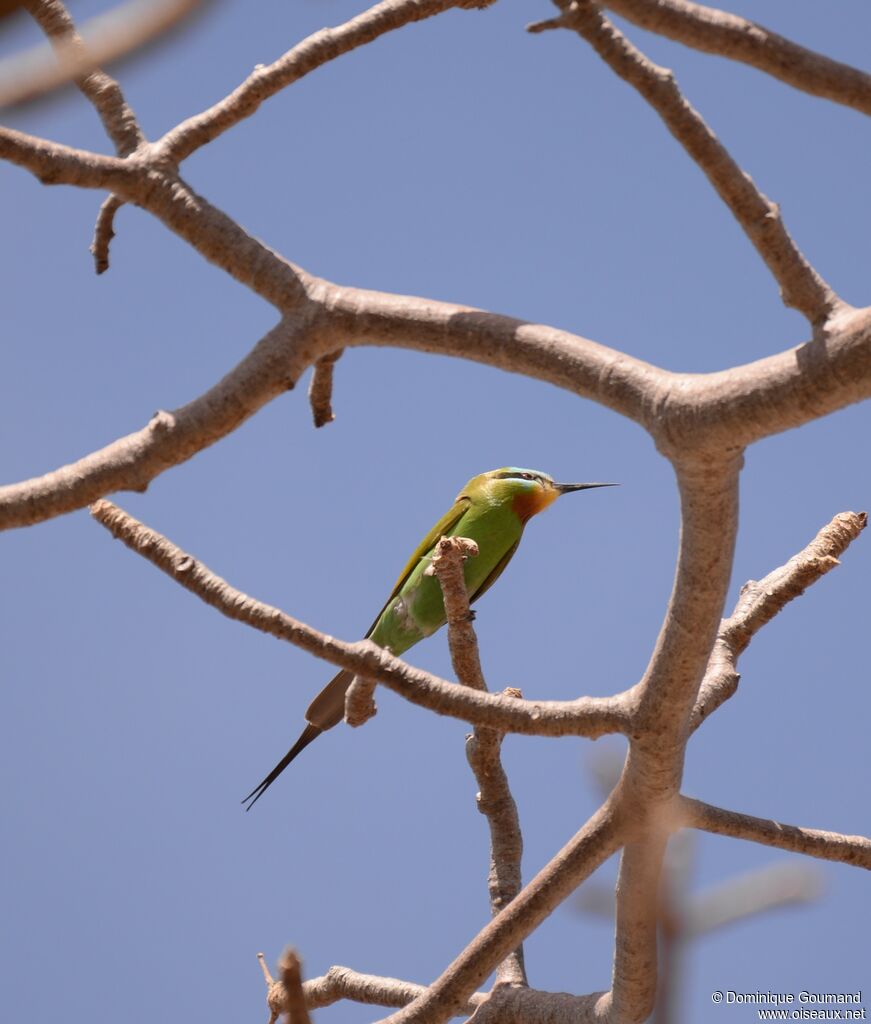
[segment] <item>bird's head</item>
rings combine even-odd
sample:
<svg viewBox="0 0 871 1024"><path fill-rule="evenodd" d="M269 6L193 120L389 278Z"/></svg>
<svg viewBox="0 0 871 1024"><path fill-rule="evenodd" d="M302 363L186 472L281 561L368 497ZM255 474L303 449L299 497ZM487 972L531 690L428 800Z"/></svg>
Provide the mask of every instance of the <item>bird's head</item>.
<svg viewBox="0 0 871 1024"><path fill-rule="evenodd" d="M553 503L562 494L588 489L617 485L608 483L558 483L548 474L535 470L513 467L505 467L481 474L469 481L459 497L466 496L474 502L485 502L496 505L510 503L520 520L524 522Z"/></svg>

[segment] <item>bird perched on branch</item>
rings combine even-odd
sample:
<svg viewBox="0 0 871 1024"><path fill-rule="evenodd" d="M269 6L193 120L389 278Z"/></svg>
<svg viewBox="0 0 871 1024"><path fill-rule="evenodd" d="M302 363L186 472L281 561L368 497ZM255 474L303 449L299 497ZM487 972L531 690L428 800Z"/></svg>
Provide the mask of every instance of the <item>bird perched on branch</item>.
<svg viewBox="0 0 871 1024"><path fill-rule="evenodd" d="M477 542L479 554L464 564L464 577L470 603L481 597L500 576L518 547L526 522L565 493L614 485L605 483L556 483L550 476L539 471L510 467L486 472L471 479L461 491L451 509L433 526L411 557L365 637L398 656L441 627L446 620L442 591L438 580L428 571L436 544L444 536L462 536ZM345 695L354 678L354 672L342 669L313 700L306 712L306 727L290 750L243 802L249 810L291 762L309 743L343 719Z"/></svg>

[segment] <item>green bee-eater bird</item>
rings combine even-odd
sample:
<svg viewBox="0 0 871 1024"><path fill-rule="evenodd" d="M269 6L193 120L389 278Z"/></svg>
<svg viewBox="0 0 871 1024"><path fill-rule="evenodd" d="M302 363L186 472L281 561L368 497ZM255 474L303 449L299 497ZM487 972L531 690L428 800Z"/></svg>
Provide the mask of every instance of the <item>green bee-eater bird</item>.
<svg viewBox="0 0 871 1024"><path fill-rule="evenodd" d="M548 475L537 471L510 467L486 472L471 479L461 491L451 509L433 526L410 558L381 610L365 636L397 656L440 628L446 620L441 587L434 575L427 573L436 544L444 536L463 536L478 543L478 555L465 562L464 575L470 603L482 596L499 577L517 549L527 520L553 503L561 494L614 484L598 483L557 483ZM261 783L243 801L249 810L291 762L313 739L343 720L345 695L354 677L353 671L341 670L309 705L305 715L307 724L297 741Z"/></svg>

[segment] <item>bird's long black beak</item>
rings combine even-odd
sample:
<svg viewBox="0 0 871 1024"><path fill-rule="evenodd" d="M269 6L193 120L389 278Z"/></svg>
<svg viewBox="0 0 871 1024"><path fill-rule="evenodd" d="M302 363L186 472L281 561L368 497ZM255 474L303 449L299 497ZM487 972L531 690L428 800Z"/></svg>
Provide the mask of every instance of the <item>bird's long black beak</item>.
<svg viewBox="0 0 871 1024"><path fill-rule="evenodd" d="M617 483L556 483L555 486L558 491L563 494L586 489L621 485Z"/></svg>

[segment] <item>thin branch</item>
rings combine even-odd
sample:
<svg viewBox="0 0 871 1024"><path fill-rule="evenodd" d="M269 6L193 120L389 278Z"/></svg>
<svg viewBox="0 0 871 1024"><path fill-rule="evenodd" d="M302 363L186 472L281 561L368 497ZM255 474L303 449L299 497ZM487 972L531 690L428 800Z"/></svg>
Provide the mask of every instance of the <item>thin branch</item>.
<svg viewBox="0 0 871 1024"><path fill-rule="evenodd" d="M654 64L611 23L592 0L554 0L563 11L562 23L582 36L617 75L634 87L658 113L670 131L699 166L738 221L780 286L783 301L806 316L812 325L821 325L844 304L806 260L786 230L777 206L759 191L748 175L744 173L699 114L682 95L671 72Z"/></svg>
<svg viewBox="0 0 871 1024"><path fill-rule="evenodd" d="M871 839L861 836L853 836L784 824L771 819L763 819L713 806L691 798L681 797L678 806L684 826L745 840L822 859L848 864L871 870Z"/></svg>
<svg viewBox="0 0 871 1024"><path fill-rule="evenodd" d="M90 78L99 67L126 55L165 33L200 4L204 0L132 0L90 20L82 29L87 42L86 49L79 43L59 48L56 59L42 47L8 58L0 64L0 106L27 102L77 79ZM39 7L58 7L54 0L27 0L26 5L35 16L39 16ZM114 129L109 134L115 139Z"/></svg>
<svg viewBox="0 0 871 1024"><path fill-rule="evenodd" d="M59 61L57 68L64 80L74 79L77 86L93 105L101 119L107 134L114 144L119 156L129 155L145 140L134 113L125 100L117 81L101 70L99 64L76 31L74 23L62 0L25 0L25 7L49 38ZM19 74L19 87L30 88L23 94L19 92L20 98L30 98L33 94L33 82L23 81ZM4 102L0 84L0 105Z"/></svg>
<svg viewBox="0 0 871 1024"><path fill-rule="evenodd" d="M464 560L478 556L478 544L467 538L454 536L441 538L437 544L428 572L434 574L438 579L443 595L452 664L458 680L461 684L483 692L488 691L481 667L477 639L473 626L474 614L471 610L464 577Z"/></svg>
<svg viewBox="0 0 871 1024"><path fill-rule="evenodd" d="M314 426L319 428L331 422L335 419L332 407L333 371L335 363L343 353L343 348L319 358L314 365L308 396L312 411Z"/></svg>
<svg viewBox="0 0 871 1024"><path fill-rule="evenodd" d="M254 113L264 101L327 62L366 44L391 31L438 14L455 7L485 7L494 0L383 0L366 11L335 28L324 28L308 37L268 66L258 65L247 79L225 98L207 110L184 121L165 135L157 144L167 160L177 164L233 126Z"/></svg>
<svg viewBox="0 0 871 1024"><path fill-rule="evenodd" d="M188 554L110 502L103 500L92 506L91 514L117 538L195 595L226 616L302 648L320 658L365 677L374 678L407 699L440 714L527 735L552 735L597 736L628 728L628 716L620 698L582 698L572 701L523 701L475 691L455 685L409 665L369 641L342 642L238 591Z"/></svg>
<svg viewBox="0 0 871 1024"><path fill-rule="evenodd" d="M324 976L304 982L303 987L307 1005L311 1009L323 1008L343 999L365 1004L389 1007L403 1007L427 991L425 986L392 978L363 974L341 966L332 966ZM475 993L457 1013L470 1014L487 998L484 993Z"/></svg>
<svg viewBox="0 0 871 1024"><path fill-rule="evenodd" d="M284 995L284 1010L288 1017L288 1024L311 1024L302 983L302 964L297 952L289 947L283 954L279 963L279 967Z"/></svg>
<svg viewBox="0 0 871 1024"><path fill-rule="evenodd" d="M385 1019L381 1024L440 1024L456 1014L487 976L533 931L599 866L619 848L628 826L618 796L608 800L567 844L523 889L514 900L478 934L436 980L410 1005ZM596 994L575 1002L574 1024L603 1021L602 1010L607 996ZM526 990L506 987L497 990L521 997Z"/></svg>
<svg viewBox="0 0 871 1024"><path fill-rule="evenodd" d="M521 864L523 844L518 813L501 760L502 732L489 728L476 727L466 743L467 758L478 784L477 807L486 816L490 834L490 866L488 879L491 913L494 917L516 897L522 887ZM464 559L478 556L478 545L466 537L444 537L438 542L430 569L437 577L443 593L452 664L459 682L480 691L488 690L481 667L477 640L464 577ZM518 946L498 965L495 984L527 985L522 945ZM505 691L506 696L521 698L520 690L510 688Z"/></svg>
<svg viewBox="0 0 871 1024"><path fill-rule="evenodd" d="M111 240L115 237L114 224L114 218L117 211L122 206L124 201L115 195L110 195L105 199L100 208L96 222L94 236L90 247L90 251L94 257L95 269L98 275L104 273L109 267L109 252Z"/></svg>
<svg viewBox="0 0 871 1024"><path fill-rule="evenodd" d="M749 645L754 635L789 603L839 564L838 559L861 533L867 523L867 513L842 512L835 516L802 551L758 582L750 580L745 584L732 615L721 623L717 638L693 712L691 728L696 729L701 722L736 692L739 680L737 664L739 658Z"/></svg>
<svg viewBox="0 0 871 1024"><path fill-rule="evenodd" d="M807 93L842 104L860 112L871 115L871 75L806 48L758 24L731 13L685 0L602 0L605 6L641 27L702 51L745 63Z"/></svg>

